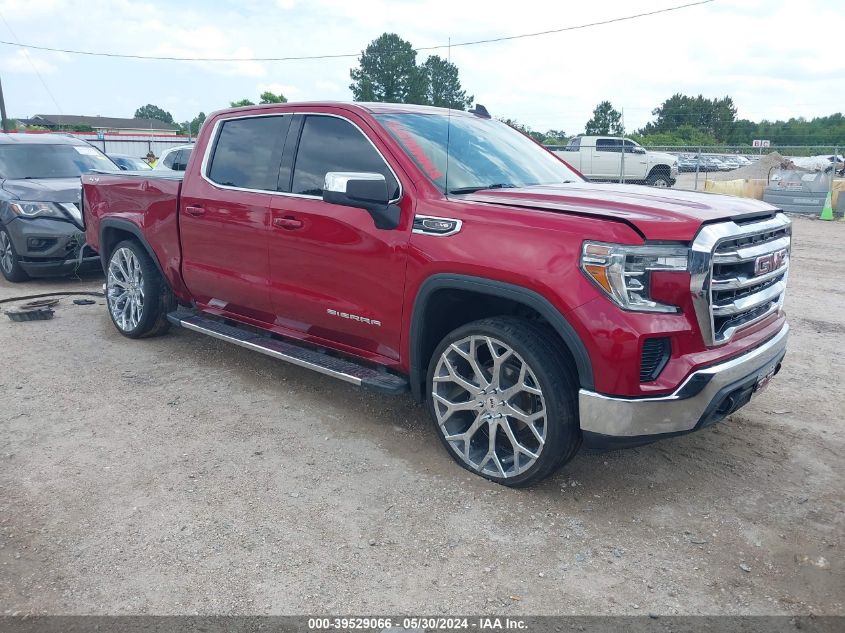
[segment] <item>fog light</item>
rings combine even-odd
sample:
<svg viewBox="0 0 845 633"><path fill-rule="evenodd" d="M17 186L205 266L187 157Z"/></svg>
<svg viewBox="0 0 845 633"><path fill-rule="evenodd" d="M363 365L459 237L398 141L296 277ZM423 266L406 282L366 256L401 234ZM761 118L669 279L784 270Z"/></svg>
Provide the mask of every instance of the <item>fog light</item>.
<svg viewBox="0 0 845 633"><path fill-rule="evenodd" d="M33 251L41 251L45 250L52 245L56 243L56 240L51 238L41 238L31 237L27 239L27 246L28 250Z"/></svg>

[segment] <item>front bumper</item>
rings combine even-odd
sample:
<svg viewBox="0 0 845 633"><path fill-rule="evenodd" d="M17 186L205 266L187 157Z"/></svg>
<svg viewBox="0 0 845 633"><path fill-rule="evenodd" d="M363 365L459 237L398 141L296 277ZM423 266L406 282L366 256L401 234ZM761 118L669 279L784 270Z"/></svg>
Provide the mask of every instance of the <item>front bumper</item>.
<svg viewBox="0 0 845 633"><path fill-rule="evenodd" d="M786 351L789 326L785 324L777 334L761 345L733 359L695 371L671 394L659 397L629 398L609 396L581 389L579 394L580 423L586 446L597 448L611 448L644 444L658 439L690 432L714 424L746 404L757 390L758 383L778 372Z"/></svg>
<svg viewBox="0 0 845 633"><path fill-rule="evenodd" d="M21 268L32 277L60 275L101 269L100 257L91 249L85 246L81 263L79 257L80 244L84 243L84 232L72 223L50 218L14 218L5 225L18 257Z"/></svg>

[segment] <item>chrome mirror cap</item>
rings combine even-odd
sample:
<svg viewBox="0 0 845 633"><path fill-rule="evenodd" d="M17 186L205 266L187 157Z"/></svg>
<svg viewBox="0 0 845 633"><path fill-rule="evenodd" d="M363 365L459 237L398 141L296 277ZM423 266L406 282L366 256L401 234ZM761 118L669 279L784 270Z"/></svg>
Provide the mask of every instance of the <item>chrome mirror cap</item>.
<svg viewBox="0 0 845 633"><path fill-rule="evenodd" d="M379 173L359 172L326 172L323 190L339 193L347 193L347 185L350 180L362 180L386 182L385 176Z"/></svg>

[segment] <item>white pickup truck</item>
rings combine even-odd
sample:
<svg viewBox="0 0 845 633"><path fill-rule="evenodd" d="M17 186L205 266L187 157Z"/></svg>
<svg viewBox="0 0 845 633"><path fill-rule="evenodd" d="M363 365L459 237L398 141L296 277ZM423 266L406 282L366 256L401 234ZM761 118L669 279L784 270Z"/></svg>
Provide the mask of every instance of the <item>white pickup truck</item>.
<svg viewBox="0 0 845 633"><path fill-rule="evenodd" d="M577 169L589 180L618 182L623 178L625 182L642 183L657 187L670 187L675 184L678 171L676 156L665 153L648 151L632 140L615 137L593 136L580 136L571 139L565 148L552 150L569 164Z"/></svg>

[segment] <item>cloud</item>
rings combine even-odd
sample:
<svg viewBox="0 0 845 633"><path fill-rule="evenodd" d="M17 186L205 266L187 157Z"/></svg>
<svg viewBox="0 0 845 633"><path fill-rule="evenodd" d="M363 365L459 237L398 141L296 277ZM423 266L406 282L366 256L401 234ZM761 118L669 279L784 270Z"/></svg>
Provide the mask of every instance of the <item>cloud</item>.
<svg viewBox="0 0 845 633"><path fill-rule="evenodd" d="M35 74L48 75L54 73L57 69L57 67L39 56L37 53L29 52L20 49L9 55L4 55L0 60L0 72L14 73L19 74Z"/></svg>
<svg viewBox="0 0 845 633"><path fill-rule="evenodd" d="M845 99L843 59L826 37L810 37L822 22L829 33L845 32L845 12L828 0L807 0L799 9L785 0L721 0L715 3L627 22L508 42L419 52L419 62L432 53L451 58L458 65L464 89L497 116L514 118L536 129L562 128L571 133L581 131L597 102L607 99L624 112L627 128L636 130L652 118L650 111L677 91L714 97L732 95L743 117L822 116L841 109ZM479 11L479 3L448 0L278 0L274 3L246 0L234 3L188 1L164 5L145 0L86 0L84 6L68 0L0 0L0 10L22 42L123 53L199 57L266 57L358 53L383 32L395 32L419 47L553 29L664 8L672 3L667 0L607 0L599 4L527 0L505 12L494 2ZM226 63L138 61L30 53L51 76L48 84L67 112L130 115L138 105L161 102L179 121L226 106L231 100L256 96L264 86L293 100L350 99L348 70L358 62L353 58L279 62L236 62ZM0 67L18 94L39 95L43 103L33 109L54 109L26 59L0 46Z"/></svg>
<svg viewBox="0 0 845 633"><path fill-rule="evenodd" d="M16 21L21 21L35 19L43 20L45 15L50 15L67 8L65 0L2 0L0 3L0 15L4 16L8 20L12 18Z"/></svg>

